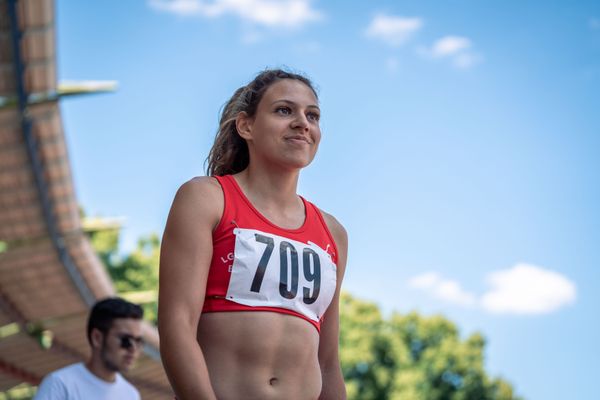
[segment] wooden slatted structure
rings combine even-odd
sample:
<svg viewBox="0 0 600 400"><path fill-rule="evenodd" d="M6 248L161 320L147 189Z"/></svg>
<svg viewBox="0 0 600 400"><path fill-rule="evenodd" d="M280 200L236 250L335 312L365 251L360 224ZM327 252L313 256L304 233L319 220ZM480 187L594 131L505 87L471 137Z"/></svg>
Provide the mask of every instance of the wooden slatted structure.
<svg viewBox="0 0 600 400"><path fill-rule="evenodd" d="M85 335L85 326L90 307L95 300L116 294L112 282L83 232L76 199L59 108L56 75L54 4L52 0L0 0L0 392L24 382L35 385L48 373L58 368L88 358L89 348ZM157 399L174 398L158 356L158 334L155 328L146 323L144 327L145 344L144 353L126 377L140 390L143 399ZM49 336L53 337L51 348L45 349L42 345Z"/></svg>

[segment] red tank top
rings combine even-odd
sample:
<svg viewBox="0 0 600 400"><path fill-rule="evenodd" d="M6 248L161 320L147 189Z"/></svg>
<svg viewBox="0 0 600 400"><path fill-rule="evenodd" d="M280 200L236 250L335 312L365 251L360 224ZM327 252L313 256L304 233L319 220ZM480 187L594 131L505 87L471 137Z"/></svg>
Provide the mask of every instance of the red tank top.
<svg viewBox="0 0 600 400"><path fill-rule="evenodd" d="M335 242L320 212L316 206L301 197L305 210L305 220L302 226L296 229L286 229L278 227L258 212L244 194L232 175L215 177L221 185L224 196L224 210L220 221L213 233L213 255L208 276L205 299L202 312L249 311L269 311L289 314L305 319L319 330L323 315L332 298L336 287L335 272L337 261L337 250Z"/></svg>

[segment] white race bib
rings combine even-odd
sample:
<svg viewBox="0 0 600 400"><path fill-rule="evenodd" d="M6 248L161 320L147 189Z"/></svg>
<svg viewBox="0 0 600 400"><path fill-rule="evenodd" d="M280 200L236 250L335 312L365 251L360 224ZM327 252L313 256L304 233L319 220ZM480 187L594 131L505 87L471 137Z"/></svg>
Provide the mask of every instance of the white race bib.
<svg viewBox="0 0 600 400"><path fill-rule="evenodd" d="M323 316L333 297L336 287L336 267L327 251L311 242L307 244L277 235L252 229L235 228L233 231L236 236L232 270L226 298L234 302L250 306L265 306L283 308L293 310L304 315L312 320L317 321Z"/></svg>

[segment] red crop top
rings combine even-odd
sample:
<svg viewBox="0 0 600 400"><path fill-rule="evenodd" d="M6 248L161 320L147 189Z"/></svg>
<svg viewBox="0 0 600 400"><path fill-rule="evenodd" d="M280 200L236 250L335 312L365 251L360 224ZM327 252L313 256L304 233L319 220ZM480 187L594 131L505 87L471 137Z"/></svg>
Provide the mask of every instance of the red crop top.
<svg viewBox="0 0 600 400"><path fill-rule="evenodd" d="M299 229L283 229L272 223L255 208L244 194L232 175L215 177L221 185L224 196L224 210L220 221L213 233L213 255L208 276L203 313L233 311L271 311L293 315L304 319L311 323L319 330L323 315L332 300L336 287L337 247L318 207L302 198L305 210L305 221Z"/></svg>

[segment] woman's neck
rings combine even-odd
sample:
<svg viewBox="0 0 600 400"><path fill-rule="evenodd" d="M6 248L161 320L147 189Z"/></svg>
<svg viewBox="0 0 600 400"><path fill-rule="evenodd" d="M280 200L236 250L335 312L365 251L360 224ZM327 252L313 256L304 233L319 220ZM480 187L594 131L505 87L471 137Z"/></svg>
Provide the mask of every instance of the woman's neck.
<svg viewBox="0 0 600 400"><path fill-rule="evenodd" d="M283 209L295 208L300 204L297 192L297 187L299 175L299 170L291 171L281 171L269 170L262 168L254 168L251 164L248 168L236 175L237 180L247 196L255 203L261 204L267 207L277 206Z"/></svg>

